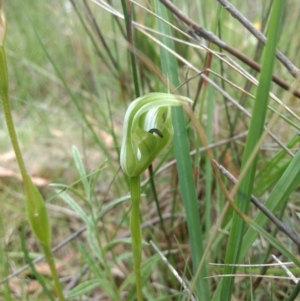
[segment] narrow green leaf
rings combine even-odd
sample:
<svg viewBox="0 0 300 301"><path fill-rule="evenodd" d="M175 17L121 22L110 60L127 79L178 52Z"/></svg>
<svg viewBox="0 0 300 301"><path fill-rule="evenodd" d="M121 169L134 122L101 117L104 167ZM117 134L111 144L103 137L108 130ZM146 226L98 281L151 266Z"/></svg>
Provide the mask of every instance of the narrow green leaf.
<svg viewBox="0 0 300 301"><path fill-rule="evenodd" d="M106 270L102 269L97 260L90 251L87 246L81 243L80 245L79 243L79 250L83 257L85 261L96 278L101 278L99 279L105 278L104 273L105 275L105 271Z"/></svg>
<svg viewBox="0 0 300 301"><path fill-rule="evenodd" d="M266 163L263 167L257 174L255 179L256 183L254 194L258 197L262 195L266 191L267 191L276 184L291 161L291 157L284 159L287 155L285 149L280 149L276 155L272 159ZM296 147L300 140L300 136L297 134L285 145L290 149Z"/></svg>
<svg viewBox="0 0 300 301"><path fill-rule="evenodd" d="M280 241L275 238L269 233L266 230L262 229L264 228L254 221L249 221L250 225L251 225L251 229L257 233L259 233L264 236L273 247L278 250L285 256L290 260L294 262L299 268L300 266L300 262L294 254L293 254L286 248L280 243Z"/></svg>
<svg viewBox="0 0 300 301"><path fill-rule="evenodd" d="M300 151L298 151L281 177L272 191L266 202L264 204L266 208L273 212L280 208L284 203L293 191L299 186L300 182ZM262 212L258 213L253 222L254 223L253 227L249 228L245 235L243 239L243 243L241 249L239 262L244 258L254 242L258 235L258 232L262 233L267 239L268 235L262 230L268 221L268 219ZM290 255L287 250L282 250L283 246L279 246L272 242L272 238L269 238L269 242L284 254L292 260L297 264L299 264L298 259ZM212 300L217 300L220 298L221 294L220 286L219 285ZM225 279L220 282L222 283Z"/></svg>
<svg viewBox="0 0 300 301"><path fill-rule="evenodd" d="M148 280L149 280L150 276L153 271L153 267L159 260L160 258L157 254L149 258L143 263L141 267L142 281L142 286L144 287ZM120 288L120 292L124 291L126 287L130 284L134 282L134 274L130 274L122 284ZM137 287L133 286L132 287L128 293L126 299L126 301L133 301L135 300L136 292L136 288Z"/></svg>
<svg viewBox="0 0 300 301"><path fill-rule="evenodd" d="M90 193L90 186L87 179L87 175L85 170L84 165L81 158L80 153L77 147L73 145L72 150L73 156L78 173L79 173L80 179L83 185L87 199L89 199Z"/></svg>
<svg viewBox="0 0 300 301"><path fill-rule="evenodd" d="M177 163L179 182L181 192L186 215L193 266L193 273L196 274L198 266L203 256L202 233L198 210L197 198L189 152L188 140L183 109L182 107L174 107L172 110L172 122L174 130L174 136L173 140L174 146L174 150ZM161 64L162 72L174 87L179 86L177 59L164 48L160 46ZM196 282L196 294L199 300L209 300L209 286L206 278L207 274L206 269L204 265ZM173 42L164 36L171 36L172 34L169 26L162 21L158 19L157 22L158 29L163 35L160 36L160 41L170 49L174 50ZM158 16L167 21L168 21L168 14L165 7L160 1L156 0L155 5L156 12Z"/></svg>
<svg viewBox="0 0 300 301"><path fill-rule="evenodd" d="M105 253L114 246L121 243L122 244L130 244L131 246L132 242L132 238L130 237L126 238L115 239L107 243L103 249L104 254ZM142 240L142 245L146 246L150 245L144 240Z"/></svg>
<svg viewBox="0 0 300 301"><path fill-rule="evenodd" d="M270 195L264 204L266 208L273 212L280 208L287 199L295 189L299 186L300 182L300 151L298 151L281 177L275 186ZM253 229L249 229L245 235L243 240L243 244L241 250L241 258L243 258L246 254L250 248L257 236L257 232ZM260 212L253 221L261 227L264 227L268 220L266 216Z"/></svg>
<svg viewBox="0 0 300 301"><path fill-rule="evenodd" d="M102 261L105 259L100 256L103 254L97 254L98 260L86 246L80 243L79 248L79 249L82 254L92 273L94 273L94 274L96 278L101 280L101 282L99 282L99 285L102 285L102 289L106 292L111 299L112 300L117 300L118 293L115 289L115 285L110 278L107 273L108 271L102 267L106 264ZM100 263L99 265L99 261L100 259ZM106 284L104 285L101 284Z"/></svg>
<svg viewBox="0 0 300 301"><path fill-rule="evenodd" d="M1 279L6 278L10 273L10 261L8 257L8 253L10 256L12 252L6 252L4 243L5 241L4 236L5 238L5 232L3 226L2 217L0 214L0 267L1 265L0 275ZM13 293L12 294L11 288L8 281L7 281L3 284L2 291L2 295L5 301L13 301L12 297Z"/></svg>
<svg viewBox="0 0 300 301"><path fill-rule="evenodd" d="M126 28L127 36L128 41L130 42L133 40L132 33L132 22L131 24L132 18L132 13L133 15L132 7L133 7L131 4L127 6L127 1L123 0L121 0L122 7L124 15ZM137 66L135 55L133 51L131 51L130 54L130 58L132 70L133 79L134 83L136 97L139 97L140 95L139 83L138 76L138 64ZM132 8L131 9L132 10L128 11L128 7Z"/></svg>
<svg viewBox="0 0 300 301"><path fill-rule="evenodd" d="M242 170L248 162L252 154L253 150L258 142L262 134L265 121L266 114L272 77L273 67L275 59L276 46L278 41L280 29L280 21L285 1L281 0L275 0L273 4L266 46L264 50L261 73L259 79L259 84L254 104L250 126L242 162ZM234 212L232 220L232 225L228 242L225 263L228 264L234 264L238 263L240 257L242 242L245 226L244 222L236 211ZM252 161L248 170L238 190L235 202L237 206L244 214L248 213L250 202L250 198L252 191L257 162L257 155L253 161ZM231 299L234 277L231 277L222 279L222 290L220 300L226 301ZM225 274L234 274L237 268L229 265L225 267Z"/></svg>
<svg viewBox="0 0 300 301"><path fill-rule="evenodd" d="M297 300L298 294L299 296L300 288L300 281L298 281L298 282L294 289L290 295L286 300L287 301L292 301Z"/></svg>
<svg viewBox="0 0 300 301"><path fill-rule="evenodd" d="M54 301L54 298L52 294L48 288L43 278L37 271L29 255L28 251L26 247L25 239L25 235L24 228L22 228L21 234L20 236L21 240L21 244L24 255L26 261L29 265L35 277L41 285L45 294L49 299L49 300Z"/></svg>
<svg viewBox="0 0 300 301"><path fill-rule="evenodd" d="M90 218L78 204L74 199L65 192L57 191L57 193L62 200L67 204L77 213L87 226L92 227L93 227L93 225Z"/></svg>
<svg viewBox="0 0 300 301"><path fill-rule="evenodd" d="M81 283L69 292L68 293L66 297L67 299L72 298L80 296L84 294L87 294L91 292L94 288L99 287L105 287L109 286L109 281L105 279L95 278L97 279L91 279Z"/></svg>

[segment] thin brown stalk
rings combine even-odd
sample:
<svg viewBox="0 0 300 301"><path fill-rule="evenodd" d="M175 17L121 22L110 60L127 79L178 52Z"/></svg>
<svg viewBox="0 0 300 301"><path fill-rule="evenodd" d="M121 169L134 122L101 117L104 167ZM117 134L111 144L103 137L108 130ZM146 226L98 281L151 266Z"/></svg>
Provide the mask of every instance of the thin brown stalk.
<svg viewBox="0 0 300 301"><path fill-rule="evenodd" d="M247 29L253 36L257 38L257 40L263 44L265 44L267 39L262 32L255 28L250 21L235 8L229 1L225 0L217 0L225 9ZM276 56L277 58L286 68L295 78L299 75L299 70L283 53L278 50L276 50Z"/></svg>
<svg viewBox="0 0 300 301"><path fill-rule="evenodd" d="M295 232L290 229L285 225L270 211L253 195L251 195L251 202L273 222L279 229L280 230L284 233L299 247L300 247L300 239ZM217 162L215 160L214 162L220 171L235 185L238 181L227 169Z"/></svg>
<svg viewBox="0 0 300 301"><path fill-rule="evenodd" d="M200 37L218 46L232 55L253 69L259 72L261 71L261 66L257 63L234 48L228 45L211 32L200 26L198 24L183 13L171 2L168 0L160 0L169 10L187 25L190 27L189 34L193 37ZM281 87L286 90L290 90L290 85L286 82L277 76L273 75L271 80ZM300 91L297 90L293 91L293 95L300 99Z"/></svg>

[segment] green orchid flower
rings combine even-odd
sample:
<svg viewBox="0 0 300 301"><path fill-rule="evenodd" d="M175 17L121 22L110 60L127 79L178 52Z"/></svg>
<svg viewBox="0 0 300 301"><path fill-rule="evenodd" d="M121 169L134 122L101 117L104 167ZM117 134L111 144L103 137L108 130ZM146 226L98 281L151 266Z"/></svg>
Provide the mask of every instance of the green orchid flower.
<svg viewBox="0 0 300 301"><path fill-rule="evenodd" d="M130 222L131 237L132 241L133 267L136 281L137 297L138 301L143 301L141 274L140 268L141 264L142 239L140 215L140 174L146 170L157 156L162 151L169 145L173 137L173 130L171 116L171 106L178 106L192 102L191 100L186 97L163 93L150 93L133 101L128 108L125 115L123 131L123 139L121 147L120 161L121 167L125 174L130 177L130 188L132 204Z"/></svg>
<svg viewBox="0 0 300 301"><path fill-rule="evenodd" d="M178 106L192 101L186 97L163 93L150 93L133 101L128 108L124 119L123 138L121 149L120 163L123 171L130 177L138 176L149 167L149 166L162 150L163 150L171 143L173 136L173 130L171 118L171 106Z"/></svg>

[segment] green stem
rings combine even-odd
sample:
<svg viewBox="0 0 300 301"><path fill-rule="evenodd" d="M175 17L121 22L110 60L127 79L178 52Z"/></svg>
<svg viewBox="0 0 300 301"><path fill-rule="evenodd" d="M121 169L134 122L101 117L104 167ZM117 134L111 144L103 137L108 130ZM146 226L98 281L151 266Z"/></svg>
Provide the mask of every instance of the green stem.
<svg viewBox="0 0 300 301"><path fill-rule="evenodd" d="M5 118L10 138L16 157L22 177L25 178L27 173L25 165L22 156L17 137L14 125L9 101L8 96L8 76L6 58L5 50L3 46L0 49L0 96L2 100Z"/></svg>
<svg viewBox="0 0 300 301"><path fill-rule="evenodd" d="M133 265L133 267L136 280L137 297L138 301L143 301L142 292L141 269L140 270L141 262L142 238L140 215L140 176L130 177L130 188L132 204L131 213L130 223L130 227L132 239Z"/></svg>
<svg viewBox="0 0 300 301"><path fill-rule="evenodd" d="M28 184L27 177L28 177L25 165L19 145L18 140L16 133L12 116L11 111L8 94L8 75L6 57L4 46L0 46L0 96L2 101L4 113L9 135L16 157L22 177L24 185ZM59 282L58 277L57 271L55 267L50 249L50 244L46 245L41 242L44 252L52 274L55 284L56 291L60 301L64 301L65 300L63 296L62 289Z"/></svg>
<svg viewBox="0 0 300 301"><path fill-rule="evenodd" d="M130 7L129 5L130 10L129 11L125 0L121 0L122 7L124 15L126 27L127 37L128 42L132 48L133 47L134 47L133 41L132 28L132 16L131 3L129 3ZM136 98L140 97L140 91L139 87L138 74L136 61L135 56L132 49L130 49L130 53L132 72L133 78Z"/></svg>
<svg viewBox="0 0 300 301"><path fill-rule="evenodd" d="M166 238L168 241L168 237L166 229L162 215L162 214L158 198L155 185L154 178L153 167L151 163L149 167L148 168L150 177L150 183L153 194L153 197L155 201L158 214L159 217L162 230L163 231Z"/></svg>
<svg viewBox="0 0 300 301"><path fill-rule="evenodd" d="M49 246L42 243L41 244L43 249L44 255L45 253L45 258L49 266L54 282L58 299L58 300L63 301L65 301L65 298L64 298L62 289L61 285L59 281L59 276L57 272L57 270L55 266L53 255Z"/></svg>

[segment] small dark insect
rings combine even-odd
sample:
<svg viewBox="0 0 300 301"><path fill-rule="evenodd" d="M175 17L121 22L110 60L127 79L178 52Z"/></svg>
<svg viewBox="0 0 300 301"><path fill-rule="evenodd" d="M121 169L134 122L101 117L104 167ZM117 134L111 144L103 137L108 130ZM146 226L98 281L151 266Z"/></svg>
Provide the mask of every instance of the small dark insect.
<svg viewBox="0 0 300 301"><path fill-rule="evenodd" d="M163 134L162 133L159 129L154 128L152 129L151 129L147 132L153 133L151 134L155 133L161 138L163 138Z"/></svg>

